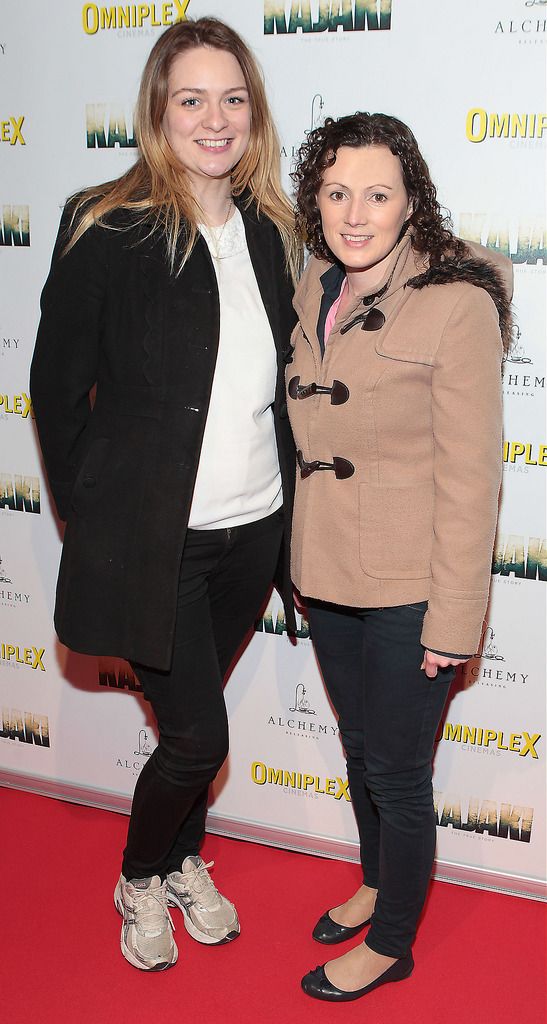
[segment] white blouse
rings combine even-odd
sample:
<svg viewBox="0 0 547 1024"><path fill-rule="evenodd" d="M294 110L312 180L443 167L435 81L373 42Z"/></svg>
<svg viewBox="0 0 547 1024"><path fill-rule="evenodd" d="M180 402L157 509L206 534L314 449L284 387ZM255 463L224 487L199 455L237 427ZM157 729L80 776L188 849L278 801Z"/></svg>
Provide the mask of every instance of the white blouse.
<svg viewBox="0 0 547 1024"><path fill-rule="evenodd" d="M248 251L243 221L236 207L232 216L223 227L210 228L200 224L200 230L209 248L217 278L220 303L220 331L218 355L188 526L194 529L216 529L236 526L262 519L274 512L282 505L281 479L274 428L273 409L277 369L275 345Z"/></svg>

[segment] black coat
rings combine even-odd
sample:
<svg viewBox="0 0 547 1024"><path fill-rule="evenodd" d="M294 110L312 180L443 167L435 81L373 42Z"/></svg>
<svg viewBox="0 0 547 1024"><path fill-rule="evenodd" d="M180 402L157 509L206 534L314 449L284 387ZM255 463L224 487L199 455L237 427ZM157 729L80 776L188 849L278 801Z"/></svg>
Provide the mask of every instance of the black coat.
<svg viewBox="0 0 547 1024"><path fill-rule="evenodd" d="M118 213L111 223L127 227L122 231L92 226L66 255L61 257L70 212L64 211L50 271L42 296L42 314L31 370L31 393L45 464L59 516L67 521L56 596L55 625L60 640L72 649L89 654L118 656L165 670L170 666L175 622L178 575L213 380L219 337L219 298L215 272L206 244L201 236L180 276L170 273L162 239ZM240 203L250 255L278 352L274 417L286 515L286 539L276 581L285 601L288 627L294 627L288 559L295 458L284 393L284 359L295 318L280 236L272 222ZM96 384L93 408L88 396Z"/></svg>

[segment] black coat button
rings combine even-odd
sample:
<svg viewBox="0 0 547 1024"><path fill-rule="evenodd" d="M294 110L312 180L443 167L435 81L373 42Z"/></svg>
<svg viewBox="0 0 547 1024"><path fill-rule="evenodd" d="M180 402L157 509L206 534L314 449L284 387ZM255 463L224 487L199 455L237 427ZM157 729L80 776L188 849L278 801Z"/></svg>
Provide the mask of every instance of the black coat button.
<svg viewBox="0 0 547 1024"><path fill-rule="evenodd" d="M96 486L96 478L92 476L88 475L83 478L82 483L84 487L89 488Z"/></svg>

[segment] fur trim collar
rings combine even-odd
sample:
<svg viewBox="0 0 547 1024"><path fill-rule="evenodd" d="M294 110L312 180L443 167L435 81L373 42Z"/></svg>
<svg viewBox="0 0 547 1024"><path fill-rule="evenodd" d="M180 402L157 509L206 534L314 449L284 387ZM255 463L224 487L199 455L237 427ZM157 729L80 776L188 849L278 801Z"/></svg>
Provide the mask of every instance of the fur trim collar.
<svg viewBox="0 0 547 1024"><path fill-rule="evenodd" d="M447 259L440 264L428 268L424 273L409 279L408 286L418 289L431 285L439 285L457 282L465 282L485 289L495 303L498 312L501 335L505 351L507 351L510 343L512 323L511 304L500 272L492 263L469 254L460 258Z"/></svg>

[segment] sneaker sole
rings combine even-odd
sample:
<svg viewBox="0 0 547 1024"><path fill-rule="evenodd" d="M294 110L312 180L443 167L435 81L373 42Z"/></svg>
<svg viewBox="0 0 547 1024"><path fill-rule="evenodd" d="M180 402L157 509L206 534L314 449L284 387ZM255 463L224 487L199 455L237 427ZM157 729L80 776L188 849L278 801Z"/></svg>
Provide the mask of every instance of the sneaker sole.
<svg viewBox="0 0 547 1024"><path fill-rule="evenodd" d="M171 961L160 961L157 965L149 966L144 963L135 956L125 942L123 924L120 939L120 946L122 954L129 963L136 968L151 973L156 973L166 970L175 965L178 959L178 948L174 945L174 959ZM121 917L124 918L124 913L123 904L119 895L117 885L114 895L114 904Z"/></svg>
<svg viewBox="0 0 547 1024"><path fill-rule="evenodd" d="M183 903L179 902L173 894L169 893L167 901L168 906L180 909L183 913L184 925L190 936L200 943L210 945L220 945L229 943L238 937L240 933L239 924L236 930L231 931L223 938L219 939L209 936L198 928L194 923Z"/></svg>

